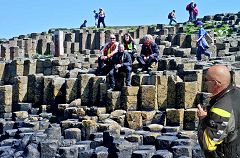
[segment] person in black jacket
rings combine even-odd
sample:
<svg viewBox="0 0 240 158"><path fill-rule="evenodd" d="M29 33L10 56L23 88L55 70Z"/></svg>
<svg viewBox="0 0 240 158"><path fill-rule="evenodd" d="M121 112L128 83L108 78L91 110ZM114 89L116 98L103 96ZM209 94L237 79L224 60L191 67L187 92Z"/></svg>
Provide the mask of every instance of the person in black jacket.
<svg viewBox="0 0 240 158"><path fill-rule="evenodd" d="M197 114L200 120L199 124L198 133L198 137L199 143L203 151L206 158L235 158L240 157L240 102L240 89L232 84L231 83L231 76L229 70L226 66L222 65L216 65L209 68L206 75L206 83L208 92L212 94L211 99L208 106L204 109L201 105L198 105L198 109Z"/></svg>
<svg viewBox="0 0 240 158"><path fill-rule="evenodd" d="M121 71L126 73L126 81L125 79L126 86L130 86L131 76L132 64L131 55L126 51L124 51L124 46L123 44L119 44L118 48L118 52L113 55L112 60L112 68L109 73L110 83L110 89L108 90L113 90L115 87L115 77L116 73L122 72Z"/></svg>
<svg viewBox="0 0 240 158"><path fill-rule="evenodd" d="M144 45L143 43L140 56L137 57L137 60L142 67L142 71L148 71L148 69L151 65L154 62L158 62L158 57L159 53L157 44L154 41L152 36L148 34L143 37L144 41Z"/></svg>
<svg viewBox="0 0 240 158"><path fill-rule="evenodd" d="M194 1L192 0L191 3L188 4L186 8L189 13L189 22L193 22L194 21L194 17L193 13L194 9Z"/></svg>

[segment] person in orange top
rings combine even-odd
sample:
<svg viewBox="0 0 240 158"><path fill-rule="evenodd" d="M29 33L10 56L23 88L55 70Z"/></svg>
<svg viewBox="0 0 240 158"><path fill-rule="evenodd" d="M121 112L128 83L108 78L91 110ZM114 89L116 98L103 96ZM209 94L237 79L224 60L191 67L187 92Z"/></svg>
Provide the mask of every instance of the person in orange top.
<svg viewBox="0 0 240 158"><path fill-rule="evenodd" d="M100 75L104 75L103 73L103 69L106 65L108 68L111 64L111 59L113 55L117 52L118 52L118 47L119 43L117 41L116 43L116 38L114 34L110 34L109 38L109 42L104 45L104 47L100 50L100 54L98 60L98 74ZM108 73L107 71L106 75Z"/></svg>

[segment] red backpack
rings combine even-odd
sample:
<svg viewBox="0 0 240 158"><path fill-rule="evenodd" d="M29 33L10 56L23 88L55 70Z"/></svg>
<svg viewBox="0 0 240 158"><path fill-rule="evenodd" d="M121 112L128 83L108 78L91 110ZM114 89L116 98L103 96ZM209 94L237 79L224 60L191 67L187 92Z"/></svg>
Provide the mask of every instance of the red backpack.
<svg viewBox="0 0 240 158"><path fill-rule="evenodd" d="M189 3L186 7L186 10L189 11L190 9L190 5Z"/></svg>

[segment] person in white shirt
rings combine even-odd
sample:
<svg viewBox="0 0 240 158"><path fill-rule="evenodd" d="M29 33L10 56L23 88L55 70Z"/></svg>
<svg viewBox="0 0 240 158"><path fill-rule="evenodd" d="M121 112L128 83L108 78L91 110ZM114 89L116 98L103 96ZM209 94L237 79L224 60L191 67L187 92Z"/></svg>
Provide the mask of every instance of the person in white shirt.
<svg viewBox="0 0 240 158"><path fill-rule="evenodd" d="M105 18L105 13L103 9L101 8L99 8L99 14L98 12L99 16L97 28L100 28L100 24L101 22L104 28L106 27L105 24L104 20Z"/></svg>

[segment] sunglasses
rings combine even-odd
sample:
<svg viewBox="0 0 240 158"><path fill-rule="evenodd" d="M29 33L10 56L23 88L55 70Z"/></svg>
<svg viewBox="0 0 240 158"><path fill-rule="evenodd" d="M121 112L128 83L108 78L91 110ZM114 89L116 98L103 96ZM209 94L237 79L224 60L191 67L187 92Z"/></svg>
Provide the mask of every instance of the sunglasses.
<svg viewBox="0 0 240 158"><path fill-rule="evenodd" d="M204 81L209 82L214 81L220 83L221 85L221 82L217 80L213 79L209 80L207 79Z"/></svg>

